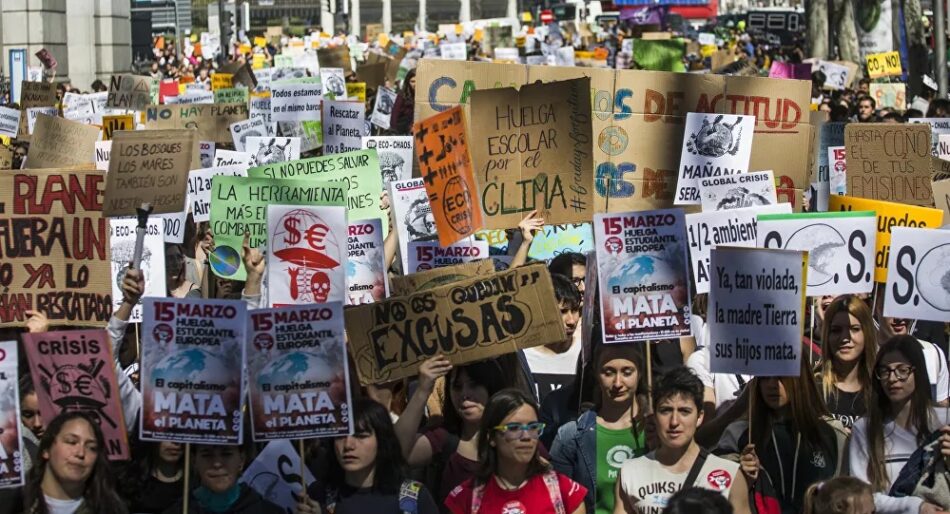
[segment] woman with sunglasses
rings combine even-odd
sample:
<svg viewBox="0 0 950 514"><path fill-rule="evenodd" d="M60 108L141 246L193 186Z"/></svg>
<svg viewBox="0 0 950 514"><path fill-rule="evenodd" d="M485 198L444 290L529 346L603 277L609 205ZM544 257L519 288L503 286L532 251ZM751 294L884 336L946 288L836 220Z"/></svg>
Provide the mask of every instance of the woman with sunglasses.
<svg viewBox="0 0 950 514"><path fill-rule="evenodd" d="M479 467L475 476L454 489L444 503L453 514L529 513L534 514L586 514L584 502L586 488L553 470L548 462L540 456L538 439L545 426L538 421L538 407L530 396L517 389L506 389L494 395L486 406L479 431L478 446Z"/></svg>
<svg viewBox="0 0 950 514"><path fill-rule="evenodd" d="M865 415L869 409L873 367L877 353L876 332L871 311L865 302L857 296L847 295L833 299L825 310L822 326L822 355L826 356L821 365L818 378L822 395L831 415L838 420L849 430L857 419Z"/></svg>
<svg viewBox="0 0 950 514"><path fill-rule="evenodd" d="M870 483L875 495L875 507L879 514L910 512L926 514L940 512L939 508L916 497L895 498L886 495L901 470L915 451L926 442L935 429L942 427L941 452L950 456L950 437L948 433L946 410L933 408L926 362L920 344L912 336L896 336L881 346L874 367L873 402L866 417L860 419L854 424L849 447L850 470L853 476Z"/></svg>

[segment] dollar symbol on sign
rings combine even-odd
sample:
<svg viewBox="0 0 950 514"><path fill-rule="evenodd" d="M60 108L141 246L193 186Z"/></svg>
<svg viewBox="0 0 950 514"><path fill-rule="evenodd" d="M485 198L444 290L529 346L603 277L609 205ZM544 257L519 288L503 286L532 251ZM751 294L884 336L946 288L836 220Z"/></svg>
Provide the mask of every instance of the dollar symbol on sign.
<svg viewBox="0 0 950 514"><path fill-rule="evenodd" d="M295 245L301 241L301 235L297 228L297 225L300 220L294 217L287 217L284 222L284 228L287 230L287 234L284 239L284 242L291 245Z"/></svg>

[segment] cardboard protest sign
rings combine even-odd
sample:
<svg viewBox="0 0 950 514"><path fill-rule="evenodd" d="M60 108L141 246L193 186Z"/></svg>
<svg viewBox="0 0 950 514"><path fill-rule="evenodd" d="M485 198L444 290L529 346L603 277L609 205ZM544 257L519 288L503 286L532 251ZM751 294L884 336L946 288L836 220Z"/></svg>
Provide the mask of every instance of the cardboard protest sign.
<svg viewBox="0 0 950 514"><path fill-rule="evenodd" d="M906 84L900 83L871 83L869 89L869 93L871 97L875 99L877 108L888 108L902 111L906 109L907 98L906 89Z"/></svg>
<svg viewBox="0 0 950 514"><path fill-rule="evenodd" d="M829 195L847 195L847 170L846 147L842 146L833 146L828 148L829 178Z"/></svg>
<svg viewBox="0 0 950 514"><path fill-rule="evenodd" d="M145 115L145 129L194 129L197 134L197 139L203 141L213 141L217 143L231 143L231 138L229 130L231 124L247 119L249 113L247 104L195 104L191 105L170 105L160 106L152 105L147 108Z"/></svg>
<svg viewBox="0 0 950 514"><path fill-rule="evenodd" d="M238 166L247 169L253 165L253 156L245 152L225 150L219 149L215 151L214 158L213 167L232 166Z"/></svg>
<svg viewBox="0 0 950 514"><path fill-rule="evenodd" d="M925 124L909 124L905 125L878 123L863 124L852 123L845 128L845 137L848 191L850 196L925 206L932 205L933 200L929 186L930 175L931 137L930 127Z"/></svg>
<svg viewBox="0 0 950 514"><path fill-rule="evenodd" d="M950 231L902 227L895 227L892 232L890 255L887 268L893 272L888 274L884 302L884 316L928 321L950 322Z"/></svg>
<svg viewBox="0 0 950 514"><path fill-rule="evenodd" d="M271 120L276 121L289 121L320 120L321 106L323 91L319 84L299 84L295 83L285 84L273 83L271 94Z"/></svg>
<svg viewBox="0 0 950 514"><path fill-rule="evenodd" d="M866 58L866 62L868 73L868 77L872 79L891 76L900 76L903 74L899 51L868 54Z"/></svg>
<svg viewBox="0 0 950 514"><path fill-rule="evenodd" d="M371 122L375 125L383 129L389 129L390 127L392 112L397 96L394 90L384 87L380 87L377 92L373 112L371 118Z"/></svg>
<svg viewBox="0 0 950 514"><path fill-rule="evenodd" d="M514 228L529 211L537 210L546 223L557 224L589 221L594 211L592 194L593 170L591 135L590 78L522 86L519 92L512 88L481 90L472 93L472 134L479 134L471 149L486 228Z"/></svg>
<svg viewBox="0 0 950 514"><path fill-rule="evenodd" d="M16 138L18 133L20 121L21 112L15 109L0 106L0 135L12 138Z"/></svg>
<svg viewBox="0 0 950 514"><path fill-rule="evenodd" d="M364 135L365 104L361 102L356 102L324 100L322 110L323 146L324 155L335 154L361 149L361 140Z"/></svg>
<svg viewBox="0 0 950 514"><path fill-rule="evenodd" d="M409 262L408 243L415 241L423 241L437 239L436 222L431 207L423 179L419 178L391 182L388 190L394 223L398 232L398 238L403 271L409 269Z"/></svg>
<svg viewBox="0 0 950 514"><path fill-rule="evenodd" d="M213 92L219 89L233 88L233 74L229 73L211 73L211 87Z"/></svg>
<svg viewBox="0 0 950 514"><path fill-rule="evenodd" d="M757 235L757 214L788 214L792 212L791 205L786 202L777 205L752 207L722 211L707 211L686 215L686 221L690 256L694 281L697 293L708 293L710 280L710 250L720 245L747 247L755 247Z"/></svg>
<svg viewBox="0 0 950 514"><path fill-rule="evenodd" d="M595 215L593 223L595 234L601 303L603 343L612 343L672 338L690 335L690 313L691 297L689 289L685 221L682 209Z"/></svg>
<svg viewBox="0 0 950 514"><path fill-rule="evenodd" d="M179 212L185 209L187 190L187 174L197 151L196 132L188 130L157 130L153 131L123 131L115 133L112 145L103 212L107 216L134 216L141 204L150 203L154 214Z"/></svg>
<svg viewBox="0 0 950 514"><path fill-rule="evenodd" d="M110 79L108 96L106 102L106 107L121 109L127 109L135 111L143 111L152 103L151 86L154 79L150 77L127 74L113 75Z"/></svg>
<svg viewBox="0 0 950 514"><path fill-rule="evenodd" d="M231 133L235 148L238 152L245 152L246 140L249 137L260 137L268 135L264 119L259 117L253 118L232 124L230 128Z"/></svg>
<svg viewBox="0 0 950 514"><path fill-rule="evenodd" d="M686 126L682 147L675 201L677 205L691 204L696 205L701 203L700 199L698 179L708 177L716 177L748 172L755 124L755 116L731 116L696 113L687 113Z"/></svg>
<svg viewBox="0 0 950 514"><path fill-rule="evenodd" d="M412 174L413 160L413 136L363 136L361 143L363 149L376 149L382 178L382 188L388 188L391 182L410 179Z"/></svg>
<svg viewBox="0 0 950 514"><path fill-rule="evenodd" d="M483 227L482 211L478 204L477 186L473 174L474 169L468 148L464 117L461 108L457 107L423 120L414 124L413 131L416 143L415 147L421 172L437 226L440 244L446 246L472 234Z"/></svg>
<svg viewBox="0 0 950 514"><path fill-rule="evenodd" d="M18 133L20 138L32 132L28 128L27 116L23 115L31 108L38 107L55 107L58 101L56 85L55 83L43 81L21 81L20 104L21 114Z"/></svg>
<svg viewBox="0 0 950 514"><path fill-rule="evenodd" d="M249 90L245 87L236 87L232 88L225 88L214 90L213 94L214 102L220 104L247 103L249 99Z"/></svg>
<svg viewBox="0 0 950 514"><path fill-rule="evenodd" d="M5 415L0 427L5 437L0 438L0 489L5 488L20 487L24 485L24 478L23 451L20 430L21 425L19 417L20 412L18 379L20 375L18 371L18 360L17 341L0 341L0 407Z"/></svg>
<svg viewBox="0 0 950 514"><path fill-rule="evenodd" d="M107 141L112 139L114 133L118 131L135 131L135 123L133 115L128 114L126 115L108 115L102 116L102 140Z"/></svg>
<svg viewBox="0 0 950 514"><path fill-rule="evenodd" d="M448 284L491 274L495 271L493 262L489 259L484 259L471 262L428 270L406 275L392 275L391 296L405 296L417 292L431 289Z"/></svg>
<svg viewBox="0 0 950 514"><path fill-rule="evenodd" d="M942 209L944 213L943 218L945 220L950 221L950 178L938 181L936 180L932 181L932 187L935 204L936 207Z"/></svg>
<svg viewBox="0 0 950 514"><path fill-rule="evenodd" d="M35 107L26 109L27 119L27 134L33 134L35 130L36 119L41 115L51 116L49 117L59 118L58 113L58 109L55 107Z"/></svg>
<svg viewBox="0 0 950 514"><path fill-rule="evenodd" d="M357 79L362 82L366 83L368 89L376 89L385 83L387 75L387 61L358 66L356 72Z"/></svg>
<svg viewBox="0 0 950 514"><path fill-rule="evenodd" d="M417 373L419 363L437 353L445 355L456 365L516 351L517 349L563 341L566 337L553 291L550 276L543 264L537 263L503 272L453 283L408 295L394 297L369 305L354 307L349 310L345 322L354 363L362 384L377 384L411 376Z"/></svg>
<svg viewBox="0 0 950 514"><path fill-rule="evenodd" d="M95 143L99 138L99 128L41 114L38 118L31 142L26 167L31 169L52 168L61 168L93 163L93 158Z"/></svg>
<svg viewBox="0 0 950 514"><path fill-rule="evenodd" d="M385 261L384 242L382 226L382 221L378 219L352 221L348 223L346 285L347 289L346 300L346 305L359 305L379 301L389 296L389 284Z"/></svg>
<svg viewBox="0 0 950 514"><path fill-rule="evenodd" d="M346 297L346 273L348 232L345 208L340 206L291 206L270 204L267 208L267 231L269 235L266 249L269 302L271 307L339 302L343 302Z"/></svg>
<svg viewBox="0 0 950 514"><path fill-rule="evenodd" d="M301 139L298 137L280 137L258 136L250 136L245 139L245 152L252 156L252 166L265 166L299 159L301 151Z"/></svg>
<svg viewBox="0 0 950 514"><path fill-rule="evenodd" d="M761 376L799 376L803 327L807 252L771 249L721 247L713 250L711 255L712 279L708 308L710 368L713 373L739 373Z"/></svg>
<svg viewBox="0 0 950 514"><path fill-rule="evenodd" d="M703 211L709 211L724 210L762 205L774 205L778 203L775 188L775 181L772 171L757 172L698 179L700 196Z"/></svg>
<svg viewBox="0 0 950 514"><path fill-rule="evenodd" d="M891 232L894 227L931 228L940 227L943 221L943 212L939 209L920 207L904 204L870 200L846 196L832 196L829 200L829 211L875 211L877 216L877 231L874 262L875 266L874 281L880 283L886 282L891 251Z"/></svg>
<svg viewBox="0 0 950 514"><path fill-rule="evenodd" d="M294 439L345 436L353 433L352 409L345 342L342 303L335 302L319 305L303 305L279 309L259 309L250 313L250 332L246 346L250 407L254 442L260 442L278 439Z"/></svg>
<svg viewBox="0 0 950 514"><path fill-rule="evenodd" d="M133 258L135 248L137 220L136 218L109 219L109 231L111 250L111 286L113 312L123 303L122 282ZM165 269L164 229L162 218L150 217L146 227L141 264L141 269L144 275L144 296L162 297L167 295ZM133 307L129 321L137 323L142 321L142 308L140 304Z"/></svg>
<svg viewBox="0 0 950 514"><path fill-rule="evenodd" d="M125 422L116 375L116 366L112 353L112 346L107 330L70 330L21 334L29 362L31 375L37 396L41 415L45 419L54 419L60 412L83 411L98 420L106 442L104 450L110 460L126 460L130 458Z"/></svg>
<svg viewBox="0 0 950 514"><path fill-rule="evenodd" d="M345 82L343 68L320 67L320 79L322 87L322 92L323 96L333 100L345 100L347 99Z"/></svg>
<svg viewBox="0 0 950 514"><path fill-rule="evenodd" d="M244 86L252 91L258 84L257 77L249 62L234 62L223 65L219 71L232 75L231 83L231 87Z"/></svg>
<svg viewBox="0 0 950 514"><path fill-rule="evenodd" d="M229 165L191 170L188 174L188 200L195 223L208 222L210 218L212 177L220 175L224 176L247 177L247 168L241 165Z"/></svg>
<svg viewBox="0 0 950 514"><path fill-rule="evenodd" d="M6 146L0 145L0 170L7 170L12 169L13 163L13 150Z"/></svg>
<svg viewBox="0 0 950 514"><path fill-rule="evenodd" d="M315 480L308 467L303 467L303 478L299 474L301 469L300 458L290 440L274 440L269 442L245 470L239 482L247 485L259 493L262 497L280 507L283 512L294 512L298 503L298 499L304 491L304 483L308 488Z"/></svg>
<svg viewBox="0 0 950 514"><path fill-rule="evenodd" d="M757 247L808 251L807 296L814 296L869 293L873 290L873 275L876 232L876 217L873 211L852 211L846 212L780 214L758 215Z"/></svg>
<svg viewBox="0 0 950 514"><path fill-rule="evenodd" d="M344 206L347 200L342 185L312 180L279 180L221 176L212 177L211 214L210 223L216 246L209 258L210 267L217 276L234 280L243 280L247 277L242 258L243 237L246 230L250 233L249 246L257 249L268 243L267 228L267 205Z"/></svg>
<svg viewBox="0 0 950 514"><path fill-rule="evenodd" d="M437 241L416 241L408 243L408 256L409 264L404 273L411 273L484 259L489 257L488 243L483 240L476 240L472 237L468 237L447 247L441 247Z"/></svg>
<svg viewBox="0 0 950 514"><path fill-rule="evenodd" d="M144 441L163 441L231 445L241 444L243 440L243 414L244 382L242 378L245 356L247 313L245 303L237 301L193 299L147 298L143 302L141 385L142 389L142 409L140 418L140 439Z"/></svg>

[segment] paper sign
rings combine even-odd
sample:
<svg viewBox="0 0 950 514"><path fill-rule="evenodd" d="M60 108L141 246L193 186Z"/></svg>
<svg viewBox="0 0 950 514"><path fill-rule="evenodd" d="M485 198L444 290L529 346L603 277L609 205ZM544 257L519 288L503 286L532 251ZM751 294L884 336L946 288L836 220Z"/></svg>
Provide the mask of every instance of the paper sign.
<svg viewBox="0 0 950 514"><path fill-rule="evenodd" d="M0 106L0 135L6 136L12 138L16 138L18 133L21 113L18 110L7 107ZM2 483L2 479L0 479L0 483Z"/></svg>
<svg viewBox="0 0 950 514"><path fill-rule="evenodd" d="M233 74L227 73L211 73L211 87L213 92L219 89L232 88L233 86Z"/></svg>
<svg viewBox="0 0 950 514"><path fill-rule="evenodd" d="M188 211L181 211L183 212L157 215L156 219L160 220L163 234L163 239L165 243L180 244L184 243L184 234L187 222Z"/></svg>
<svg viewBox="0 0 950 514"><path fill-rule="evenodd" d="M842 146L833 146L828 148L829 178L829 194L840 195L847 195L847 170L846 147Z"/></svg>
<svg viewBox="0 0 950 514"><path fill-rule="evenodd" d="M108 171L110 158L112 141L97 141L95 144L95 153L94 157L95 163L95 169L103 171Z"/></svg>
<svg viewBox="0 0 950 514"><path fill-rule="evenodd" d="M697 205L701 203L699 191L698 178L715 177L748 172L755 121L755 116L705 114L692 112L687 114L686 123L680 161L675 204L680 205L688 204Z"/></svg>
<svg viewBox="0 0 950 514"><path fill-rule="evenodd" d="M113 109L109 109L105 106L108 99L108 92L103 92L83 95L70 92L66 92L63 97L63 117L70 120L86 124L90 124L101 125L103 116L106 111L113 111Z"/></svg>
<svg viewBox="0 0 950 514"><path fill-rule="evenodd" d="M199 154L201 167L211 167L214 161L215 147L215 143L211 141L199 141Z"/></svg>
<svg viewBox="0 0 950 514"><path fill-rule="evenodd" d="M264 448L250 464L238 482L246 484L260 494L263 498L280 507L282 512L294 512L304 490L299 473L301 469L300 458L290 440L274 440L267 444ZM315 480L308 468L303 466L303 481L308 488Z"/></svg>
<svg viewBox="0 0 950 514"><path fill-rule="evenodd" d="M421 362L438 353L445 355L454 365L458 365L516 351L517 349L563 341L566 337L554 294L550 276L543 264L537 263L494 274L454 283L404 296L392 297L381 302L349 308L345 321L352 356L362 384L378 384L415 375Z"/></svg>
<svg viewBox="0 0 950 514"><path fill-rule="evenodd" d="M111 287L113 312L119 308L123 301L122 282L133 258L135 249L137 218L109 219L109 231L111 250ZM141 263L145 283L144 296L164 297L168 294L166 288L164 238L163 233L163 220L157 217L150 217L146 226ZM142 319L142 308L139 304L133 307L129 322L139 323Z"/></svg>
<svg viewBox="0 0 950 514"><path fill-rule="evenodd" d="M266 248L267 261L266 265L270 306L277 307L320 303L344 302L346 296L347 228L345 207L290 206L270 204L267 208L267 231L269 235Z"/></svg>
<svg viewBox="0 0 950 514"><path fill-rule="evenodd" d="M358 305L380 301L389 296L388 274L386 269L382 223L378 218L369 220L351 221L348 226L348 236L347 240L348 256L346 271L346 285L347 289L346 300L346 305Z"/></svg>
<svg viewBox="0 0 950 514"><path fill-rule="evenodd" d="M945 134L950 134L950 119L944 118L910 118L907 123L916 124L928 124L931 128L932 154L934 156L939 156L938 149L939 136Z"/></svg>
<svg viewBox="0 0 950 514"><path fill-rule="evenodd" d="M488 242L481 240L476 240L470 237L462 240L447 247L441 247L437 241L416 241L408 243L408 249L409 265L405 273L414 273L431 269L464 263L489 257Z"/></svg>
<svg viewBox="0 0 950 514"><path fill-rule="evenodd" d="M377 92L374 108L371 118L371 122L375 125L383 129L389 129L390 127L392 112L397 96L396 92L388 88L380 87Z"/></svg>
<svg viewBox="0 0 950 514"><path fill-rule="evenodd" d="M413 159L413 136L364 136L361 141L363 149L376 149L382 178L383 188L388 188L391 182L410 179L412 173Z"/></svg>
<svg viewBox="0 0 950 514"><path fill-rule="evenodd" d="M36 119L41 115L44 115L52 117L58 117L58 111L56 107L35 107L27 109L27 133L32 135L35 130Z"/></svg>
<svg viewBox="0 0 950 514"><path fill-rule="evenodd" d="M701 202L703 211L725 210L763 205L776 205L777 201L774 177L772 171L761 171L763 172L748 173L698 179Z"/></svg>
<svg viewBox="0 0 950 514"><path fill-rule="evenodd" d="M409 269L409 262L408 243L415 241L423 241L437 239L436 222L431 208L423 179L420 178L396 181L390 183L389 191L390 203L397 231L403 270Z"/></svg>
<svg viewBox="0 0 950 514"><path fill-rule="evenodd" d="M589 221L593 213L592 183L593 173L591 134L590 79L585 79L525 85L518 91L512 88L480 90L473 92L471 97L472 129L472 156L486 228L503 229L515 227L528 212L537 210L546 223L557 224Z"/></svg>
<svg viewBox="0 0 950 514"><path fill-rule="evenodd" d="M133 115L129 114L127 115L108 115L102 116L102 131L103 135L102 140L107 141L112 139L114 133L118 131L135 131L135 124Z"/></svg>
<svg viewBox="0 0 950 514"><path fill-rule="evenodd" d="M144 441L171 441L183 443L238 445L243 442L243 414L244 382L242 378L245 352L247 314L245 304L240 301L156 298L143 299L141 387L142 391L142 409L140 417L140 439Z"/></svg>
<svg viewBox="0 0 950 514"><path fill-rule="evenodd" d="M191 170L188 174L188 199L195 224L209 221L210 217L212 177L217 176L247 177L247 167L240 165L229 165Z"/></svg>
<svg viewBox="0 0 950 514"><path fill-rule="evenodd" d="M126 74L114 75L110 78L109 92L106 103L106 107L139 111L143 111L152 103L151 92L151 85L154 80L151 77Z"/></svg>
<svg viewBox="0 0 950 514"><path fill-rule="evenodd" d="M267 205L295 205L344 206L347 199L342 185L312 180L280 180L217 176L212 179L211 214L210 223L216 246L209 258L210 267L217 276L234 280L244 280L246 276L241 254L245 230L250 230L249 244L251 248L259 248L269 243L267 235Z"/></svg>
<svg viewBox="0 0 950 514"><path fill-rule="evenodd" d="M346 100L346 89L344 77L344 73L342 68L336 68L320 67L320 78L323 92L323 96L336 100Z"/></svg>
<svg viewBox="0 0 950 514"><path fill-rule="evenodd" d="M871 83L869 90L870 96L875 99L876 105L878 109L885 108L895 109L901 111L906 109L907 96L906 91L906 84L900 83Z"/></svg>
<svg viewBox="0 0 950 514"><path fill-rule="evenodd" d="M892 52L876 53L867 55L866 61L869 78L873 79L882 77L895 76L901 76L903 72L900 58L900 54L897 50Z"/></svg>
<svg viewBox="0 0 950 514"><path fill-rule="evenodd" d="M448 284L459 282L478 277L483 277L491 274L495 271L493 262L489 259L484 259L473 262L428 270L406 275L392 275L392 296L406 296L421 291L428 290Z"/></svg>
<svg viewBox="0 0 950 514"><path fill-rule="evenodd" d="M719 247L713 250L711 255L712 279L708 308L710 367L712 372L772 377L800 375L801 342L804 308L807 252L754 248Z"/></svg>
<svg viewBox="0 0 950 514"><path fill-rule="evenodd" d="M249 93L247 87L237 87L235 88L225 88L214 90L213 93L214 103L221 104L234 104L247 103L249 98Z"/></svg>
<svg viewBox="0 0 950 514"><path fill-rule="evenodd" d="M870 200L846 196L832 196L829 200L829 211L875 211L877 216L877 230L875 254L875 271L874 278L875 282L882 283L886 281L888 273L887 267L891 253L891 232L894 227L932 228L941 226L943 218L943 212L939 209L920 207L904 204Z"/></svg>
<svg viewBox="0 0 950 514"><path fill-rule="evenodd" d="M366 84L361 82L359 83L347 83L346 86L347 95L348 99L366 103Z"/></svg>
<svg viewBox="0 0 950 514"><path fill-rule="evenodd" d="M0 406L6 414L2 427L4 437L0 438L0 488L8 488L24 486L24 476L23 453L20 430L21 425L18 415L20 411L18 379L20 375L18 371L18 354L16 341L0 342Z"/></svg>
<svg viewBox="0 0 950 514"><path fill-rule="evenodd" d="M196 104L192 105L149 106L145 113L145 129L194 129L197 133L197 139L204 141L213 141L217 143L231 143L231 136L229 130L231 124L248 118L248 106L244 104Z"/></svg>
<svg viewBox="0 0 950 514"><path fill-rule="evenodd" d="M320 120L323 89L317 84L276 84L272 84L271 102L271 120L276 121L291 121Z"/></svg>
<svg viewBox="0 0 950 514"><path fill-rule="evenodd" d="M850 71L848 67L843 65L821 60L813 67L813 71L820 71L824 73L826 78L823 87L833 90L842 90L849 86L851 81L849 79Z"/></svg>
<svg viewBox="0 0 950 514"><path fill-rule="evenodd" d="M253 156L245 152L225 150L220 149L215 151L213 166L215 167L230 166L239 166L244 168L245 170L253 165Z"/></svg>
<svg viewBox="0 0 950 514"><path fill-rule="evenodd" d="M251 137L260 137L268 135L264 119L260 118L253 118L235 123L230 126L230 129L235 148L238 152L245 152L246 138Z"/></svg>
<svg viewBox="0 0 950 514"><path fill-rule="evenodd" d="M13 165L13 150L9 147L0 145L0 170L8 170L12 169Z"/></svg>
<svg viewBox="0 0 950 514"><path fill-rule="evenodd" d="M176 97L165 97L165 104L170 105L178 104L181 105L206 104L214 104L214 96L213 92L204 90L193 90L189 89L183 94Z"/></svg>
<svg viewBox="0 0 950 514"><path fill-rule="evenodd" d="M598 266L603 338L604 343L643 341L691 335L690 314L691 297L689 289L685 221L682 209L664 210L595 215L593 223Z"/></svg>
<svg viewBox="0 0 950 514"><path fill-rule="evenodd" d="M441 59L466 61L467 57L466 42L458 42L456 43L443 43L439 45Z"/></svg>
<svg viewBox="0 0 950 514"><path fill-rule="evenodd" d="M888 273L884 303L884 315L889 317L942 322L950 322L950 230L940 230L900 227L894 227L892 234L890 255L887 268L893 272Z"/></svg>
<svg viewBox="0 0 950 514"><path fill-rule="evenodd" d="M529 250L528 258L538 260L549 260L563 253L569 252L586 253L594 250L594 236L591 222L580 224L552 225L545 225L542 230L536 234Z"/></svg>
<svg viewBox="0 0 950 514"><path fill-rule="evenodd" d="M301 139L298 137L270 137L250 136L245 139L245 152L252 156L252 166L266 166L299 159L301 151Z"/></svg>
<svg viewBox="0 0 950 514"><path fill-rule="evenodd" d="M47 168L61 168L93 163L93 156L96 142L99 138L100 130L96 127L81 124L56 117L40 114L37 120L30 146L26 167L34 169Z"/></svg>
<svg viewBox="0 0 950 514"><path fill-rule="evenodd" d="M37 394L40 413L44 419L54 419L60 412L82 411L97 419L105 437L105 452L110 460L126 460L130 458L125 421L122 408L111 344L107 330L71 330L21 334L29 363L32 380Z"/></svg>
<svg viewBox="0 0 950 514"><path fill-rule="evenodd" d="M135 216L140 205L147 203L151 205L155 214L180 212L185 209L187 189L187 175L197 148L196 132L187 130L152 131L116 132L113 140L103 213L107 216Z"/></svg>
<svg viewBox="0 0 950 514"><path fill-rule="evenodd" d="M353 418L344 331L342 303L336 302L320 305L304 305L280 309L258 309L250 313L250 332L246 346L250 407L254 442L260 442L278 439L296 439L345 436L353 433Z"/></svg>
<svg viewBox="0 0 950 514"><path fill-rule="evenodd" d="M421 172L430 201L432 212L438 227L439 241L442 246L447 246L483 228L482 211L477 204L477 188L473 175L473 165L468 149L464 117L461 107L457 106L414 124L413 132L416 142L415 146Z"/></svg>
<svg viewBox="0 0 950 514"><path fill-rule="evenodd" d="M929 184L930 176L931 138L930 127L925 124L911 124L905 125L877 123L853 123L846 126L845 133L848 192L850 196L925 206L932 205L933 200Z"/></svg>
<svg viewBox="0 0 950 514"><path fill-rule="evenodd" d="M870 293L873 287L873 276L876 229L876 217L873 211L853 211L845 212L758 215L757 247L808 251L808 272L806 294L812 296Z"/></svg>
<svg viewBox="0 0 950 514"><path fill-rule="evenodd" d="M723 211L709 211L686 215L687 234L694 281L697 293L708 293L710 280L710 250L720 245L747 247L755 247L757 234L757 214L791 214L791 204L782 203L777 205L753 207Z"/></svg>
<svg viewBox="0 0 950 514"><path fill-rule="evenodd" d="M812 65L808 63L799 64L777 61L773 61L770 68L769 73L770 78L810 80L812 71Z"/></svg>
<svg viewBox="0 0 950 514"><path fill-rule="evenodd" d="M322 110L323 143L324 155L342 153L354 150L359 150L361 146L361 139L364 135L365 104L358 102L324 100Z"/></svg>
<svg viewBox="0 0 950 514"><path fill-rule="evenodd" d="M942 219L950 221L950 178L938 181L932 181L932 189L936 207L943 210L944 214Z"/></svg>

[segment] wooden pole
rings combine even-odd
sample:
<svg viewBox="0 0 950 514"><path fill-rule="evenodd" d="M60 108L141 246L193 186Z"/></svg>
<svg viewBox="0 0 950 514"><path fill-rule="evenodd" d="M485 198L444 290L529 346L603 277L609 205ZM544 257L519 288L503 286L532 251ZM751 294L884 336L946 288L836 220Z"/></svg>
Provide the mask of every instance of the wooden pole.
<svg viewBox="0 0 950 514"><path fill-rule="evenodd" d="M183 503L183 514L188 514L190 493L189 489L190 475L190 443L185 443L185 459L183 473L183 486L184 490Z"/></svg>
<svg viewBox="0 0 950 514"><path fill-rule="evenodd" d="M647 393L649 410L652 414L654 407L652 397L653 382L652 371L651 341L647 341L645 354L646 356L646 370L648 385L648 391Z"/></svg>
<svg viewBox="0 0 950 514"><path fill-rule="evenodd" d="M302 438L298 440L299 449L300 471L301 483L303 492L302 496L307 496L307 490L305 474L304 449L304 442Z"/></svg>

